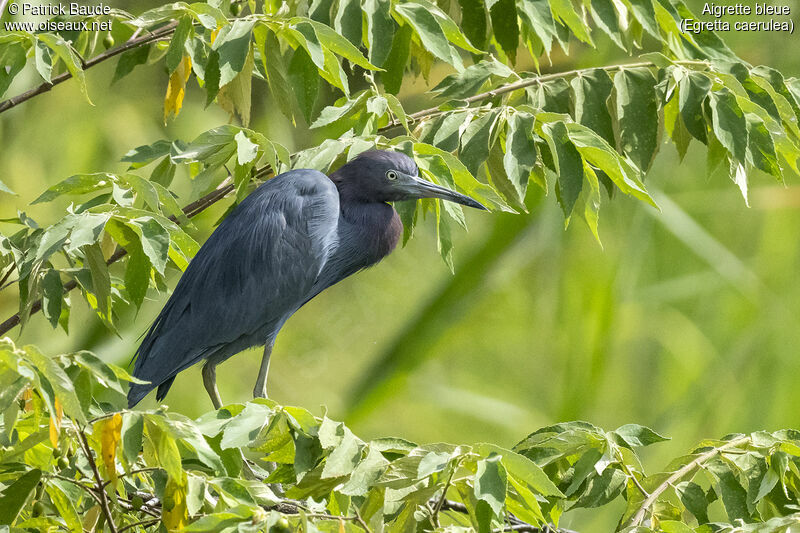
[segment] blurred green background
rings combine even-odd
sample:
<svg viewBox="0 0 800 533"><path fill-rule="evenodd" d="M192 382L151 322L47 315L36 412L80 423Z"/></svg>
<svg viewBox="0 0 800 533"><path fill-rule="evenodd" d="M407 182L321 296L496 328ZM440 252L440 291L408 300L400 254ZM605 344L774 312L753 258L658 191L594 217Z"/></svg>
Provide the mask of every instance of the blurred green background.
<svg viewBox="0 0 800 533"><path fill-rule="evenodd" d="M530 191L528 217L468 212L469 232L456 235L456 275L452 276L436 252L432 223L421 224L414 240L378 265L324 292L294 316L278 336L268 385L272 399L347 421L361 438L394 435L417 441L494 442L509 447L540 426L580 418L609 429L631 422L647 425L674 439L646 451L647 468L652 473L702 438L747 431L799 426L800 317L800 189L797 176L788 176L786 187L756 173L751 176L751 208L746 207L735 185L725 175L706 175L704 150L696 141L681 164L673 147L664 143L646 183L663 209L660 213L626 197L606 201L601 213L602 249L584 225L576 222L565 231L562 215L552 197L538 201L538 191ZM0 116L0 179L20 195L0 195L0 219L24 210L43 225L59 220L63 204L27 205L47 187L74 173L125 170L118 159L131 148L163 138L187 140L230 119L215 105L204 110L204 97L192 80L179 119L163 125L162 102L168 78L161 65L140 67L122 82L109 86L115 62L109 62L87 72L93 107L86 103L71 81ZM85 348L124 366L167 296L153 291L139 315L121 316L121 338L107 332L75 292L69 337L36 314L23 332L11 331L18 342L38 344L47 354ZM729 33L721 35L744 60L777 68L787 76L799 75L796 35ZM322 141L303 124L289 125L258 82L254 82L253 128L296 150ZM250 350L219 367L222 398L229 403L250 398L261 350ZM170 408L194 417L211 408L197 367L180 374L166 401ZM550 72L627 60L602 38L597 50L575 46L571 57L555 56ZM614 512L588 511L566 517L564 524L599 532L613 528ZM424 81L407 78L400 96L409 111L428 107ZM223 202L196 218L195 238L202 243L229 202ZM15 286L0 293L0 321L15 313L18 303ZM33 72L25 71L6 94L11 97L40 82ZM379 374L389 376L368 396L354 394L358 384ZM431 86L449 72L443 68L433 68ZM790 1L795 22L800 4ZM119 6L138 12L147 5ZM699 13L703 2L690 6Z"/></svg>

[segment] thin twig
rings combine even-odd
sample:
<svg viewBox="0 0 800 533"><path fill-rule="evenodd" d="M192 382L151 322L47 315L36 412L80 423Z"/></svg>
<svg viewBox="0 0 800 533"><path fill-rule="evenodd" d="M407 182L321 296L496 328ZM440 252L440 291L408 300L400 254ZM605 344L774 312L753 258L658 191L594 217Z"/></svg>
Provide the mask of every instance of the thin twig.
<svg viewBox="0 0 800 533"><path fill-rule="evenodd" d="M148 527L157 523L162 520L159 518L150 519L141 521L124 526L118 530L121 533L126 530L141 526L144 527Z"/></svg>
<svg viewBox="0 0 800 533"><path fill-rule="evenodd" d="M632 479L635 485L646 499L651 496L650 495L640 482L635 476L633 472L628 465L627 465L622 461L620 461L620 464L625 471L628 476Z"/></svg>
<svg viewBox="0 0 800 533"><path fill-rule="evenodd" d="M359 512L357 507L354 506L354 512L356 520L355 521L368 533L372 533L371 529L369 527L365 521L364 521Z"/></svg>
<svg viewBox="0 0 800 533"><path fill-rule="evenodd" d="M448 477L447 481L445 485L441 496L437 502L433 510L432 516L434 524L433 524L435 528L440 526L438 518L438 514L442 508L442 504L443 505L454 474L459 466L460 459L456 464Z"/></svg>
<svg viewBox="0 0 800 533"><path fill-rule="evenodd" d="M136 474L153 471L162 470L162 467L147 467L143 468L134 470L118 475L118 478L135 475ZM112 482L110 481L104 481L103 485L104 487L110 484Z"/></svg>
<svg viewBox="0 0 800 533"><path fill-rule="evenodd" d="M676 471L661 484L645 499L637 511L629 521L629 525L634 526L641 525L643 521L648 508L655 503L659 496L676 482L707 461L729 449L734 448L749 441L751 437L743 437L738 439L730 441L722 446L715 448L699 456Z"/></svg>
<svg viewBox="0 0 800 533"><path fill-rule="evenodd" d="M88 486L78 480L73 479L68 477L52 473L46 472L42 474L46 477L58 479L75 485L79 487L89 494L99 505L103 505L102 504L99 497L95 491L93 487Z"/></svg>
<svg viewBox="0 0 800 533"><path fill-rule="evenodd" d="M0 280L0 291L4 289L6 287L12 283L5 285L4 284L16 268L16 264L14 262L9 269Z"/></svg>
<svg viewBox="0 0 800 533"><path fill-rule="evenodd" d="M119 533L113 520L113 517L108 503L108 499L105 491L103 487L103 480L100 474L83 430L80 426L77 430L79 441L93 472L98 490L97 492L100 499L100 505L111 533Z"/></svg>
<svg viewBox="0 0 800 533"><path fill-rule="evenodd" d="M175 21L159 29L152 33L133 40L128 41L118 47L109 50L92 58L84 63L83 69L84 71L128 50L160 39L167 36L175 31L178 23ZM72 78L71 72L65 72L51 79L51 82L45 82L36 87L0 103L0 113L8 110L40 94L50 91L54 86L59 84Z"/></svg>

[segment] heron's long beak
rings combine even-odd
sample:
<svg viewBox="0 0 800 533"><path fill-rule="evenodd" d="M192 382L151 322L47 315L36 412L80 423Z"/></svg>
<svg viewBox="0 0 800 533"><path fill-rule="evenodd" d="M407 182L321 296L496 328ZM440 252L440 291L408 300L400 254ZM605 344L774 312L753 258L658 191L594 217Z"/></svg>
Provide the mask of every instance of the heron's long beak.
<svg viewBox="0 0 800 533"><path fill-rule="evenodd" d="M402 174L397 183L397 187L411 199L432 198L437 198L450 201L474 208L489 211L485 206L473 199L467 196L416 177L405 174Z"/></svg>

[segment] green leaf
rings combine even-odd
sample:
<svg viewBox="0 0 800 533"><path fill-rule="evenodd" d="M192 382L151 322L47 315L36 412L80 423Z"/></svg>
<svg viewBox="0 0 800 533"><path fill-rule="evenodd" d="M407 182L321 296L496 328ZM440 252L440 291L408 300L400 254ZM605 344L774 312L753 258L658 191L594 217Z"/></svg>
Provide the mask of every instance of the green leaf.
<svg viewBox="0 0 800 533"><path fill-rule="evenodd" d="M58 512L58 514L64 521L69 531L73 533L83 533L82 523L79 517L74 503L61 487L54 481L45 484L47 493L51 501Z"/></svg>
<svg viewBox="0 0 800 533"><path fill-rule="evenodd" d="M356 47L360 46L362 34L362 13L360 0L339 0L336 13L334 20L334 27L337 33L345 38Z"/></svg>
<svg viewBox="0 0 800 533"><path fill-rule="evenodd" d="M255 20L237 19L231 25L223 27L213 44L211 49L218 53L219 69L220 75L218 86L222 88L233 80L244 69L250 49L250 40Z"/></svg>
<svg viewBox="0 0 800 533"><path fill-rule="evenodd" d="M599 28L605 32L617 46L624 50L628 50L622 40L622 35L620 29L617 7L612 1L593 2L590 7L590 11L593 19Z"/></svg>
<svg viewBox="0 0 800 533"><path fill-rule="evenodd" d="M655 12L653 5L653 0L628 0L629 5L631 6L634 17L649 34L659 40L661 35L656 21Z"/></svg>
<svg viewBox="0 0 800 533"><path fill-rule="evenodd" d="M280 52L280 44L276 35L266 25L260 24L253 29L254 39L262 61L262 65L267 78L272 96L282 113L294 123L293 113L294 105L293 91L287 80L288 76L285 69L283 58Z"/></svg>
<svg viewBox="0 0 800 533"><path fill-rule="evenodd" d="M701 525L709 522L708 511L708 500L704 491L700 486L695 483L690 481L675 484L675 489L681 501L686 508L697 520Z"/></svg>
<svg viewBox="0 0 800 533"><path fill-rule="evenodd" d="M148 164L165 155L169 155L173 144L169 141L163 140L159 140L152 144L140 146L127 152L120 161L131 163L130 168L139 168Z"/></svg>
<svg viewBox="0 0 800 533"><path fill-rule="evenodd" d="M620 129L620 146L624 154L628 156L644 174L648 171L655 156L658 146L659 123L658 116L658 105L655 90L656 81L651 71L645 68L621 69L614 77L614 84L616 91L617 113Z"/></svg>
<svg viewBox="0 0 800 533"><path fill-rule="evenodd" d="M519 45L519 29L517 19L517 12L515 0L490 0L487 4L489 8L494 36L504 52L514 62L516 58L516 51Z"/></svg>
<svg viewBox="0 0 800 533"><path fill-rule="evenodd" d="M165 61L169 74L173 73L180 63L184 55L184 49L186 41L192 30L192 19L188 16L183 16L180 20L171 40L165 57Z"/></svg>
<svg viewBox="0 0 800 533"><path fill-rule="evenodd" d="M571 80L570 85L573 92L575 115L575 121L588 127L596 132L611 145L615 143L612 119L607 104L614 85L605 69L594 69L587 72L581 72Z"/></svg>
<svg viewBox="0 0 800 533"><path fill-rule="evenodd" d="M29 497L40 481L42 473L39 469L33 469L24 473L12 483L7 486L0 497L0 524L9 526L13 524Z"/></svg>
<svg viewBox="0 0 800 533"><path fill-rule="evenodd" d="M316 128L331 124L349 115L355 114L364 110L365 103L370 93L363 91L355 98L348 99L343 98L342 105L338 105L328 106L324 108L314 122L309 127Z"/></svg>
<svg viewBox="0 0 800 533"><path fill-rule="evenodd" d="M30 360L47 380L52 388L64 409L65 413L81 424L86 424L87 421L75 391L74 385L65 372L52 358L46 356L33 346L27 346L26 351Z"/></svg>
<svg viewBox="0 0 800 533"><path fill-rule="evenodd" d="M42 309L43 313L50 323L53 328L57 327L61 315L62 301L64 296L63 291L63 286L59 272L54 269L49 269L42 280Z"/></svg>
<svg viewBox="0 0 800 533"><path fill-rule="evenodd" d="M243 165L247 163L253 163L258 153L259 147L248 138L243 131L240 131L236 134L235 139L237 146L237 160L239 165Z"/></svg>
<svg viewBox="0 0 800 533"><path fill-rule="evenodd" d="M412 1L404 3L395 4L395 11L407 21L417 33L423 47L439 59L460 69L462 65L460 58L450 45L445 33L434 15L422 5ZM387 63L387 69L392 65Z"/></svg>
<svg viewBox="0 0 800 533"><path fill-rule="evenodd" d="M652 444L669 440L669 438L662 436L651 429L637 424L626 424L611 432L622 441L621 444L630 447L639 447L648 446Z"/></svg>
<svg viewBox="0 0 800 533"><path fill-rule="evenodd" d="M126 51L121 54L116 66L112 80L112 84L115 83L132 72L135 67L147 63L152 45L148 44L146 45L138 46Z"/></svg>
<svg viewBox="0 0 800 533"><path fill-rule="evenodd" d="M747 122L743 112L736 101L736 96L725 88L710 93L710 105L712 112L712 122L714 133L720 142L733 156L738 162L745 162L748 144L748 137Z"/></svg>
<svg viewBox="0 0 800 533"><path fill-rule="evenodd" d="M692 138L685 126L679 110L678 98L674 97L664 106L663 113L665 130L676 146L679 156L682 162Z"/></svg>
<svg viewBox="0 0 800 533"><path fill-rule="evenodd" d="M518 14L525 24L540 40L544 48L545 53L549 57L551 52L553 39L557 36L555 23L548 0L520 0L517 5L518 9Z"/></svg>
<svg viewBox="0 0 800 533"><path fill-rule="evenodd" d="M343 494L351 496L361 496L367 494L388 467L389 463L383 456L376 446L368 445L365 456L351 473L350 478L339 491Z"/></svg>
<svg viewBox="0 0 800 533"><path fill-rule="evenodd" d="M496 516L500 516L503 510L505 502L507 486L507 477L506 470L502 464L500 455L494 455L486 459L482 459L478 461L474 485L474 495L477 500L486 502L489 505Z"/></svg>
<svg viewBox="0 0 800 533"><path fill-rule="evenodd" d="M17 74L22 70L26 63L26 49L21 43L13 43L0 46L0 65L4 66L0 70L0 97L4 94Z"/></svg>
<svg viewBox="0 0 800 533"><path fill-rule="evenodd" d="M474 451L481 455L488 456L495 454L502 457L502 462L507 472L528 485L542 495L550 496L563 497L564 495L539 466L528 458L520 454L493 444L481 443L474 446Z"/></svg>
<svg viewBox="0 0 800 533"><path fill-rule="evenodd" d="M124 277L125 285L125 289L131 302L138 311L145 299L150 282L150 275L152 266L148 257L139 246L132 245L128 250L128 259Z"/></svg>
<svg viewBox="0 0 800 533"><path fill-rule="evenodd" d="M401 26L394 34L391 50L388 57L382 66L386 70L380 73L381 79L387 92L396 95L399 91L402 84L405 69L409 54L411 39L414 33L412 28L408 23Z"/></svg>
<svg viewBox="0 0 800 533"><path fill-rule="evenodd" d="M166 156L154 168L150 175L149 180L153 183L165 187L169 187L174 178L176 170L176 165L172 163L171 157ZM160 189L156 187L161 201L172 204L174 203L167 198L173 198L170 193L168 197L162 194ZM180 218L180 214L170 207L166 206L172 213Z"/></svg>
<svg viewBox="0 0 800 533"><path fill-rule="evenodd" d="M546 134L546 139L551 151L558 176L556 187L557 198L566 219L570 218L574 206L581 192L583 184L583 164L580 152L576 148L571 141L565 124L561 121L543 125L543 130Z"/></svg>
<svg viewBox="0 0 800 533"><path fill-rule="evenodd" d="M554 19L560 19L573 33L578 39L590 45L594 46L593 42L589 34L589 25L585 23L581 16L575 11L571 0L550 0L550 5Z"/></svg>
<svg viewBox="0 0 800 533"><path fill-rule="evenodd" d="M517 194L517 199L520 203L524 202L530 175L537 161L533 130L534 120L533 115L525 113L515 113L508 118L508 127L506 135L506 149L503 161L505 171Z"/></svg>
<svg viewBox="0 0 800 533"><path fill-rule="evenodd" d="M321 475L321 479L334 478L349 474L352 472L360 461L362 445L355 435L348 428L344 428L344 433L340 441L327 458Z"/></svg>
<svg viewBox="0 0 800 533"><path fill-rule="evenodd" d="M90 269L92 284L90 298L94 298L97 311L100 316L106 323L111 324L112 319L111 314L111 286L109 270L100 247L99 242L81 247L85 257L85 265Z"/></svg>
<svg viewBox="0 0 800 533"><path fill-rule="evenodd" d="M311 23L321 45L338 55L363 68L369 70L375 70L377 67L366 59L361 53L356 46L339 34L332 30L329 26L312 21ZM360 32L361 14L359 8L359 16L358 20L359 26L359 41L360 39Z"/></svg>
<svg viewBox="0 0 800 533"><path fill-rule="evenodd" d="M84 73L80 59L70 44L65 41L63 37L47 33L38 33L37 38L44 42L65 64L72 77L78 81L82 93L89 104L92 104L88 94Z"/></svg>
<svg viewBox="0 0 800 533"><path fill-rule="evenodd" d="M623 193L631 195L647 202L656 207L655 203L646 191L638 177L635 169L615 152L613 148L595 132L581 125L569 123L567 127L570 139L585 160L605 173Z"/></svg>
<svg viewBox="0 0 800 533"><path fill-rule="evenodd" d="M121 457L124 462L129 468L134 465L142 449L144 421L142 414L134 412L125 412L123 415L123 421L120 435L122 452Z"/></svg>
<svg viewBox="0 0 800 533"><path fill-rule="evenodd" d="M515 76L515 73L507 66L493 58L490 60L484 60L465 69L461 72L449 75L430 92L438 92L437 96L444 99L463 98L476 94L483 85L493 76L497 76L501 78L509 78ZM445 115L446 119L453 114Z"/></svg>
<svg viewBox="0 0 800 533"><path fill-rule="evenodd" d="M693 72L689 72L679 80L679 103L681 115L686 128L692 136L704 143L707 143L707 125L703 113L703 103L709 93L711 86L711 80L706 76L702 74Z"/></svg>
<svg viewBox="0 0 800 533"><path fill-rule="evenodd" d="M272 414L272 409L262 404L253 402L246 404L245 408L226 425L223 431L223 436L220 445L222 449L237 448L245 446L254 441L259 434L261 430L269 421Z"/></svg>
<svg viewBox="0 0 800 533"><path fill-rule="evenodd" d="M603 471L602 475L590 477L585 490L577 500L573 507L577 508L581 507L590 508L598 507L608 503L616 498L623 490L627 480L627 476L617 469L608 468Z"/></svg>
<svg viewBox="0 0 800 533"><path fill-rule="evenodd" d="M746 118L747 122L748 140L747 159L754 166L760 170L775 177L781 182L783 179L783 173L778 161L774 143L771 135L762 119L752 114L747 113Z"/></svg>
<svg viewBox="0 0 800 533"><path fill-rule="evenodd" d="M113 175L105 173L97 173L95 174L80 174L72 176L51 187L32 202L34 204L51 201L63 195L80 195L92 192L103 190L111 186L113 181Z"/></svg>
<svg viewBox="0 0 800 533"><path fill-rule="evenodd" d="M467 39L476 47L480 49L485 49L487 44L487 24L484 0L457 0L461 9L461 18L460 25Z"/></svg>
<svg viewBox="0 0 800 533"><path fill-rule="evenodd" d="M390 0L365 0L363 5L364 13L366 17L367 25L366 37L369 50L369 61L374 65L379 66L383 66L389 56L391 50L395 28L395 24L391 16L391 4Z"/></svg>
<svg viewBox="0 0 800 533"><path fill-rule="evenodd" d="M721 462L712 462L705 467L717 477L718 484L715 488L722 501L729 519L732 522L740 519L746 521L750 521L750 515L747 505L747 493L740 483L737 478L727 465Z"/></svg>
<svg viewBox="0 0 800 533"><path fill-rule="evenodd" d="M170 236L167 230L152 217L142 217L130 220L128 224L140 237L142 249L157 272L163 275L169 253L170 241Z"/></svg>
<svg viewBox="0 0 800 533"><path fill-rule="evenodd" d="M461 138L461 147L459 154L461 160L472 175L476 175L480 166L489 156L490 143L492 130L498 116L497 111L491 111L486 113L474 120L468 125Z"/></svg>
<svg viewBox="0 0 800 533"><path fill-rule="evenodd" d="M53 59L51 51L42 41L36 40L34 51L36 69L42 77L47 83L51 83L51 78L53 63Z"/></svg>
<svg viewBox="0 0 800 533"><path fill-rule="evenodd" d="M316 67L308 54L304 48L298 48L294 53L290 62L288 73L291 86L294 87L294 93L298 103L306 122L311 123L311 118L319 87L319 78Z"/></svg>

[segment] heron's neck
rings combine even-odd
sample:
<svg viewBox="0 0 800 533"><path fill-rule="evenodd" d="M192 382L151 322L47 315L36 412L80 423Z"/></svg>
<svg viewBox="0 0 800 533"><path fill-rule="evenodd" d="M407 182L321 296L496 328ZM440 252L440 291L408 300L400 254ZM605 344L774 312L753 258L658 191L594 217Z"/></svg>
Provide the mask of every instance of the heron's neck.
<svg viewBox="0 0 800 533"><path fill-rule="evenodd" d="M369 264L373 264L387 255L396 247L403 230L402 224L398 215L392 206L382 202L373 202L369 203L356 201L348 201L342 197L340 202L342 218L351 226L353 231L358 235L364 254L364 260Z"/></svg>

